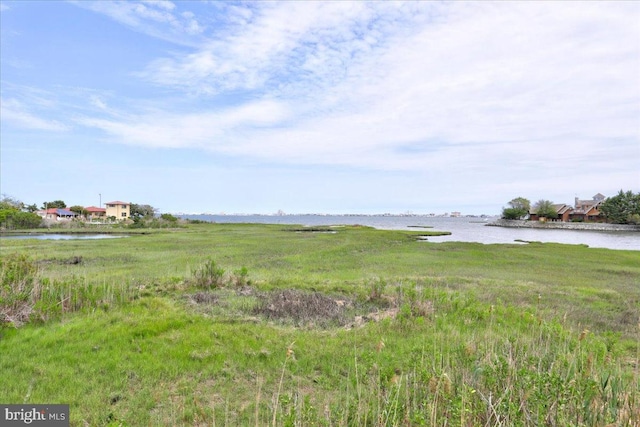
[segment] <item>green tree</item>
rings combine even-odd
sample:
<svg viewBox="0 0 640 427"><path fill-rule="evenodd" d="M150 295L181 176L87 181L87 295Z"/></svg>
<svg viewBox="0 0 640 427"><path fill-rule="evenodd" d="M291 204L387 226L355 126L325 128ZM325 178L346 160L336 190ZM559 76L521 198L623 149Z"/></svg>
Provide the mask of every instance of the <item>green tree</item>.
<svg viewBox="0 0 640 427"><path fill-rule="evenodd" d="M168 213L164 213L159 217L163 220L172 223L177 223L178 219L178 218Z"/></svg>
<svg viewBox="0 0 640 427"><path fill-rule="evenodd" d="M606 217L608 222L620 224L624 224L631 223L635 224L640 223L640 193L635 194L631 191L626 191L620 190L618 194L605 200L599 208L601 213Z"/></svg>
<svg viewBox="0 0 640 427"><path fill-rule="evenodd" d="M42 218L36 214L28 212L17 211L10 215L7 219L7 228L20 229L27 229L38 228L42 223Z"/></svg>
<svg viewBox="0 0 640 427"><path fill-rule="evenodd" d="M150 205L146 204L138 204L132 203L130 206L130 216L133 221L132 228L142 228L148 226L155 218L156 213L156 209Z"/></svg>
<svg viewBox="0 0 640 427"><path fill-rule="evenodd" d="M42 221L41 217L34 213L22 211L24 204L18 200L4 195L0 202L0 228L9 229L23 229L36 228L40 226Z"/></svg>
<svg viewBox="0 0 640 427"><path fill-rule="evenodd" d="M88 212L83 206L76 205L69 207L69 210L79 215L85 216L89 213Z"/></svg>
<svg viewBox="0 0 640 427"><path fill-rule="evenodd" d="M56 200L54 201L48 202L44 202L42 208L42 209L59 208L59 209L66 208L67 206L65 202L61 200Z"/></svg>
<svg viewBox="0 0 640 427"><path fill-rule="evenodd" d="M521 219L525 217L529 214L530 208L530 202L527 198L519 197L508 202L509 206L508 208L504 208L502 212L502 217L505 219L510 219L514 220Z"/></svg>
<svg viewBox="0 0 640 427"><path fill-rule="evenodd" d="M132 203L130 207L130 213L131 217L135 220L136 218L141 219L149 219L154 217L156 213L157 209L153 208L151 205L145 204L136 204Z"/></svg>
<svg viewBox="0 0 640 427"><path fill-rule="evenodd" d="M7 195L3 194L1 199L0 200L0 209L15 209L20 210L22 209L24 205L21 201Z"/></svg>
<svg viewBox="0 0 640 427"><path fill-rule="evenodd" d="M540 199L542 200L537 201L534 207L534 211L539 217L549 219L554 219L558 217L557 211L553 204L553 202L548 200L544 200Z"/></svg>

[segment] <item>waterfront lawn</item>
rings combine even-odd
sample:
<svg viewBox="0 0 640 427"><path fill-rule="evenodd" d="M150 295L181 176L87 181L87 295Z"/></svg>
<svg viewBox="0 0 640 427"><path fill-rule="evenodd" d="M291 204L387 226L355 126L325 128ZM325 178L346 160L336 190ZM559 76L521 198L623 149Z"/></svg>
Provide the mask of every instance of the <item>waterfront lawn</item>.
<svg viewBox="0 0 640 427"><path fill-rule="evenodd" d="M37 267L49 302L41 306L40 320L16 329L6 326L0 331L0 371L3 375L0 402L70 403L72 425L412 425L631 425L640 422L639 358L640 346L640 253L552 244L485 245L469 243L433 243L416 240L424 231L383 231L354 226L311 230L293 226L244 224L198 224L183 229L117 239L85 241L4 240L0 252L4 260L16 253L27 254ZM214 276L215 267L226 270L218 282L198 280Z"/></svg>

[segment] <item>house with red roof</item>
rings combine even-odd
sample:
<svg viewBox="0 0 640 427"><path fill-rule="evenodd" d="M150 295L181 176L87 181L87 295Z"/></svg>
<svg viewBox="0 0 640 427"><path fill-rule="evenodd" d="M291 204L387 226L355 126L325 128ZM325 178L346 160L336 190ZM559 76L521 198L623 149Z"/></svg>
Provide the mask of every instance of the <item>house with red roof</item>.
<svg viewBox="0 0 640 427"><path fill-rule="evenodd" d="M85 207L86 213L87 211L86 216L88 220L93 221L98 220L102 220L106 219L106 209L104 208L97 207L93 206Z"/></svg>

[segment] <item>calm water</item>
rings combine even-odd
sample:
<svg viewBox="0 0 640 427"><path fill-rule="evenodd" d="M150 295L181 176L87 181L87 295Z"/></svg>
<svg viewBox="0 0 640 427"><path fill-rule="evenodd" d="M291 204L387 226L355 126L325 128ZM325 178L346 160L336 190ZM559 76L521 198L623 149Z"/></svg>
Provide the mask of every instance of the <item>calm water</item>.
<svg viewBox="0 0 640 427"><path fill-rule="evenodd" d="M103 234L11 234L9 235L4 235L0 236L0 239L26 239L49 240L82 240L105 239L127 237L123 235Z"/></svg>
<svg viewBox="0 0 640 427"><path fill-rule="evenodd" d="M456 241L477 242L486 244L503 243L513 243L517 240L563 243L568 244L583 244L591 247L632 250L640 250L640 232L611 232L564 230L522 229L485 226L492 220L484 221L480 218L455 218L412 216L368 216L348 215L344 216L332 215L287 215L283 216L255 215L238 216L228 215L184 215L181 217L221 223L257 223L280 224L296 224L309 226L326 225L364 225L382 229L404 229L416 231L422 230L418 226L425 226L424 230L450 231L453 235L447 236L429 237L427 241L436 242Z"/></svg>

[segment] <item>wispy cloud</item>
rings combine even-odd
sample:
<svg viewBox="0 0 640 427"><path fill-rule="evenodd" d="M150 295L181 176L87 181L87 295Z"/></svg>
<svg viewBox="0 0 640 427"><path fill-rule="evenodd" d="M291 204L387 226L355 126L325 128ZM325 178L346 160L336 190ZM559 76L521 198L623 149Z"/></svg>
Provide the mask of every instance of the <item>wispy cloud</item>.
<svg viewBox="0 0 640 427"><path fill-rule="evenodd" d="M194 52L154 60L139 76L157 84L215 99L231 91L250 93L252 100L245 110L236 106L227 111L223 107L195 114L173 113L168 105L160 114L145 114L121 123L87 119L84 124L97 126L122 141L148 146L195 147L276 161L346 165L385 169L418 169L428 164L480 165L491 156L534 163L593 160L604 153L596 149L600 140L614 138L632 142L622 145L618 155L621 161L632 153L638 138L640 54L637 4L621 3L542 4L526 2L496 3L423 3L301 2L253 4L236 7L237 22L232 22L222 38L206 42ZM290 113L269 115L268 126L259 126L247 119L237 120L237 111L264 111L256 105Z"/></svg>
<svg viewBox="0 0 640 427"><path fill-rule="evenodd" d="M160 58L152 62L140 76L158 84L173 86L199 92L214 94L229 90L282 90L290 95L292 87L306 91L307 84L312 88L325 87L343 79L354 61L360 56L371 54L374 46L382 46L384 33L395 23L399 26L409 20L415 22L421 14L409 17L395 3L333 2L294 2L283 4L265 2L252 4L243 8L236 6L232 8L234 18L225 23L224 32L216 33L196 51L185 55L177 54L172 57Z"/></svg>
<svg viewBox="0 0 640 427"><path fill-rule="evenodd" d="M184 114L175 114L160 112L151 112L132 117L125 121L112 119L83 117L76 120L79 124L100 129L114 137L120 143L153 147L192 148L202 148L222 152L234 152L234 143L230 136L235 134L239 141L239 134L250 133L252 129L258 129L273 126L286 119L289 113L283 104L271 101L256 101L239 107L222 111Z"/></svg>
<svg viewBox="0 0 640 427"><path fill-rule="evenodd" d="M202 33L204 29L191 11L180 12L174 3L166 0L120 1L100 0L102 1L79 1L74 3L79 6L103 14L136 31L158 38L180 44L193 45L197 42L191 38Z"/></svg>
<svg viewBox="0 0 640 427"><path fill-rule="evenodd" d="M36 115L16 99L10 99L2 98L0 101L0 116L3 122L23 128L59 132L69 130L68 126L56 120L43 118Z"/></svg>

